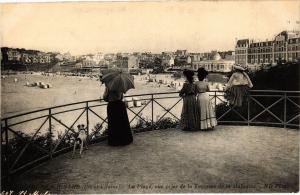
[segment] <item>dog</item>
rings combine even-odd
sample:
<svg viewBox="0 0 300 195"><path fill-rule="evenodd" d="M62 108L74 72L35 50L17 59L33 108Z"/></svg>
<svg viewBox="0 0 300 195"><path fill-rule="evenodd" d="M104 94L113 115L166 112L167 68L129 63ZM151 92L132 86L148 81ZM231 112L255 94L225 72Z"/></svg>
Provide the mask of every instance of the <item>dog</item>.
<svg viewBox="0 0 300 195"><path fill-rule="evenodd" d="M85 146L85 149L88 149L87 144L87 129L84 124L80 124L77 126L78 130L78 134L77 132L74 136L74 142L73 153L72 158L74 158L76 147L78 145L80 145L80 151L79 149L80 159L82 156L83 147Z"/></svg>

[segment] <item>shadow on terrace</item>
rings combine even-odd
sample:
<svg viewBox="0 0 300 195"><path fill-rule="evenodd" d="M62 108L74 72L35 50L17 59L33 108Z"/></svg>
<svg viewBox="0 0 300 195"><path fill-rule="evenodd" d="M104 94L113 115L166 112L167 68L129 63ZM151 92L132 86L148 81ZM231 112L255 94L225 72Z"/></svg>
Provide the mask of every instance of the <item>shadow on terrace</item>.
<svg viewBox="0 0 300 195"><path fill-rule="evenodd" d="M135 132L134 143L125 147L108 147L105 140L107 124L106 113L106 103L100 100L87 101L44 109L2 119L1 143L2 175L2 190L11 190L48 191L52 193L125 193L220 192L295 192L299 190L299 91L270 91L252 90L243 108L237 108L226 105L223 92L211 91L211 100L215 106L219 125L212 131L184 132L177 128L183 102L177 93L163 93L138 95L127 97L128 113L132 128ZM77 131L75 127L79 124L83 124L88 128L90 148L83 152L83 157L76 156L72 159L71 149L73 144L70 138Z"/></svg>

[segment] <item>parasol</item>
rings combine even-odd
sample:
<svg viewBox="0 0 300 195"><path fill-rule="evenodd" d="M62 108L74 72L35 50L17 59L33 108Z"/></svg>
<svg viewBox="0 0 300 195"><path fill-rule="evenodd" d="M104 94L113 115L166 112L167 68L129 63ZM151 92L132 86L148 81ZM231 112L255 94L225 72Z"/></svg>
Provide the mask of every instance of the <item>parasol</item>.
<svg viewBox="0 0 300 195"><path fill-rule="evenodd" d="M121 70L116 69L114 70L109 70L105 72L104 73L101 79L101 82L104 83L109 90L110 91L115 91L125 93L130 89L134 88L134 77L128 73L125 72Z"/></svg>

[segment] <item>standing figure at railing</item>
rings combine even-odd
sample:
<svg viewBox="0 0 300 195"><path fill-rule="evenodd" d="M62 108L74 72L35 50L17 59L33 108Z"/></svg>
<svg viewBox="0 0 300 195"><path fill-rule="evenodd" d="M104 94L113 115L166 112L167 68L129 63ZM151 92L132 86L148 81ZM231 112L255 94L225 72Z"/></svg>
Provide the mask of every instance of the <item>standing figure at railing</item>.
<svg viewBox="0 0 300 195"><path fill-rule="evenodd" d="M196 94L196 87L193 81L194 72L189 70L185 70L184 69L183 74L186 78L187 81L184 83L182 88L179 93L180 96L183 97L183 104L181 116L181 128L186 131L198 130L197 121L197 117L199 113L197 109Z"/></svg>
<svg viewBox="0 0 300 195"><path fill-rule="evenodd" d="M213 110L212 103L211 103L208 91L209 91L209 83L203 80L207 77L208 73L204 68L200 68L196 71L198 72L197 76L198 76L199 81L195 82L197 93L197 105L199 112L199 114L197 118L198 124L198 128L201 130L208 130L212 129L217 125L217 121L215 115L215 111Z"/></svg>
<svg viewBox="0 0 300 195"><path fill-rule="evenodd" d="M243 98L248 95L248 93L249 89L253 87L253 85L249 77L245 71L246 69L241 66L237 65L233 65L234 71L235 71L230 78L226 86L225 91L225 96L228 100L231 105L241 107L243 103Z"/></svg>
<svg viewBox="0 0 300 195"><path fill-rule="evenodd" d="M133 76L123 72L119 70L112 70L103 75L101 79L102 82L105 83L105 91L103 95L103 99L108 102L107 108L108 126L108 144L114 146L128 145L128 144L132 143L133 139L132 133L125 104L122 100L123 100L123 93L134 87Z"/></svg>

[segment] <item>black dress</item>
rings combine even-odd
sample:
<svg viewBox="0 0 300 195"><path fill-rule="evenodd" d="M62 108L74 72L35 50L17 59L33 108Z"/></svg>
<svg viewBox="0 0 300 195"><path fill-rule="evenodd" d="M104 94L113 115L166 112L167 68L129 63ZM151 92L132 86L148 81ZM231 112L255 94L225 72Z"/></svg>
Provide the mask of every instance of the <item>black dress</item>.
<svg viewBox="0 0 300 195"><path fill-rule="evenodd" d="M129 122L126 108L125 103L121 100L117 100L115 101L111 101L109 102L107 107L108 123L108 144L112 146L118 146L127 145L133 142L133 138Z"/></svg>

